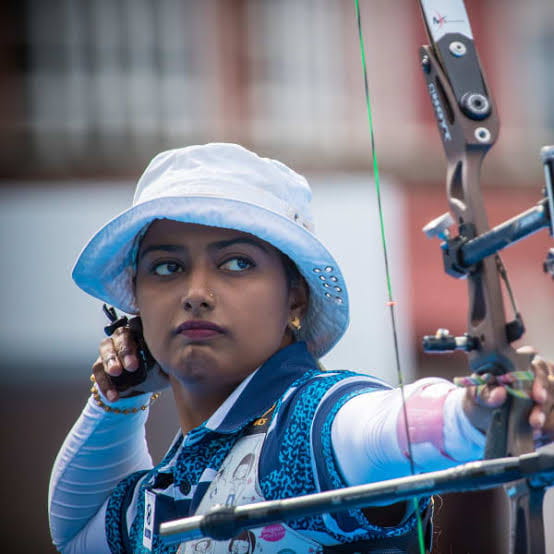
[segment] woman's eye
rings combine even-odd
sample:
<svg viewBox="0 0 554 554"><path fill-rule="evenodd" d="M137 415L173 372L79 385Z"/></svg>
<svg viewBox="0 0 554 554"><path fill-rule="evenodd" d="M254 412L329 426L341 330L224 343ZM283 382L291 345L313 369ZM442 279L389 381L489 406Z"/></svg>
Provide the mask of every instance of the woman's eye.
<svg viewBox="0 0 554 554"><path fill-rule="evenodd" d="M157 264L153 266L152 271L155 274L161 276L166 276L171 275L175 273L180 272L183 270L180 264L173 262L163 262Z"/></svg>
<svg viewBox="0 0 554 554"><path fill-rule="evenodd" d="M253 262L245 258L240 257L236 257L228 260L221 264L219 267L230 271L237 272L243 271L250 268L254 266Z"/></svg>

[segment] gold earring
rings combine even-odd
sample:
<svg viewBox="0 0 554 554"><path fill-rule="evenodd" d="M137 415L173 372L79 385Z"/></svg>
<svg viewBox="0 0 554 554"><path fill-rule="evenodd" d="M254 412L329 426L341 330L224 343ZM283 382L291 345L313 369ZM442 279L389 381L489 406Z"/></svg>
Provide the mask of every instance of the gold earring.
<svg viewBox="0 0 554 554"><path fill-rule="evenodd" d="M296 316L292 318L290 322L290 325L295 332L298 332L302 327L300 319L298 316Z"/></svg>

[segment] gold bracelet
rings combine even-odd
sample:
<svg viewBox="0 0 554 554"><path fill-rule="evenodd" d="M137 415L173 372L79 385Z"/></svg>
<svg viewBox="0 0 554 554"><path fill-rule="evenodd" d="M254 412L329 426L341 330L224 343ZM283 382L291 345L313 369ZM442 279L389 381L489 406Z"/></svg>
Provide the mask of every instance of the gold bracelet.
<svg viewBox="0 0 554 554"><path fill-rule="evenodd" d="M98 390L94 376L95 375L91 375L90 380L94 383L90 390L91 393L96 404L106 412L122 414L126 415L136 413L147 410L160 396L160 393L153 393L148 403L139 407L128 409L121 409L112 407L106 404L102 399Z"/></svg>

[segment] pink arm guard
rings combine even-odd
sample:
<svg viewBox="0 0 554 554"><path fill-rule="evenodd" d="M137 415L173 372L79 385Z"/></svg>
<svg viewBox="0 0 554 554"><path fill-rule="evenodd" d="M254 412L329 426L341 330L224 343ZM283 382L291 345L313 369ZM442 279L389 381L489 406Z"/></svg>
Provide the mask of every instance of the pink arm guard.
<svg viewBox="0 0 554 554"><path fill-rule="evenodd" d="M408 433L406 433L406 413L408 418L409 438L412 446L423 443L431 444L447 459L455 461L446 451L444 440L444 407L447 397L455 388L444 391L435 392L436 387L430 383L416 390L406 401L406 412L402 409L397 416L396 431L398 444L404 456L409 459Z"/></svg>

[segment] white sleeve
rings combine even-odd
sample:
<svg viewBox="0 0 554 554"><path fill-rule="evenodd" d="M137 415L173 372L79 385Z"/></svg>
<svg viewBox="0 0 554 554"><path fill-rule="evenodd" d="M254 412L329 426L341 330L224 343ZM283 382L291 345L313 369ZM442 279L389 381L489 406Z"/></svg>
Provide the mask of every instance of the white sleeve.
<svg viewBox="0 0 554 554"><path fill-rule="evenodd" d="M54 464L50 481L48 502L51 534L55 546L62 552L109 552L104 529L105 506L112 491L119 481L138 470L152 468L152 463L145 439L145 424L149 410L139 410L135 413L122 414L105 411L90 397L81 415L66 438ZM148 404L150 395L141 395L135 397L122 399L112 405L120 409L132 409Z"/></svg>
<svg viewBox="0 0 554 554"><path fill-rule="evenodd" d="M341 472L349 485L353 485L384 480L411 474L406 437L406 429L400 388L360 394L349 400L339 410L333 422L331 433L333 449ZM425 378L405 387L406 404L415 469L418 473L443 469L482 457L486 437L471 425L462 408L464 391L445 380L434 378Z"/></svg>

